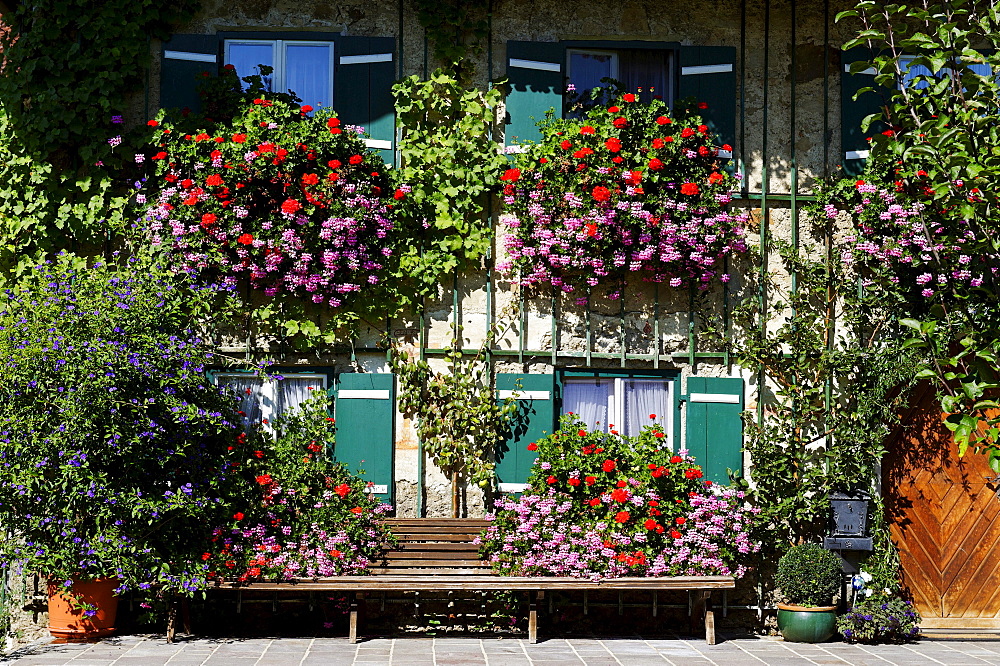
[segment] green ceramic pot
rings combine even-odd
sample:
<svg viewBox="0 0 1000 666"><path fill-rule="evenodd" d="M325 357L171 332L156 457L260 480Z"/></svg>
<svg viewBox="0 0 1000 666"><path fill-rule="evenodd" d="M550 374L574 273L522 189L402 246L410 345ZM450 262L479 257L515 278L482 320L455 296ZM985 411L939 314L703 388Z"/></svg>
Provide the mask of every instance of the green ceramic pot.
<svg viewBox="0 0 1000 666"><path fill-rule="evenodd" d="M832 637L836 631L836 606L816 607L803 607L778 603L778 627L786 641L805 643L817 643L825 641Z"/></svg>

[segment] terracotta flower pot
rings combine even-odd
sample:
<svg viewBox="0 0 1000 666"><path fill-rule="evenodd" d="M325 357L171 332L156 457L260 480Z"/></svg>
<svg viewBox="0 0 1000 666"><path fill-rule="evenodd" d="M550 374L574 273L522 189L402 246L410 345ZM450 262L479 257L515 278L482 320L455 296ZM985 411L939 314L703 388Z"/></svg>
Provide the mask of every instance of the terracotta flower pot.
<svg viewBox="0 0 1000 666"><path fill-rule="evenodd" d="M113 591L119 584L119 580L111 578L88 581L75 581L70 592L58 582L48 582L49 631L56 638L75 640L89 640L111 635L116 631L115 626L118 600ZM81 602L97 607L96 614L89 616L78 605L77 599Z"/></svg>
<svg viewBox="0 0 1000 666"><path fill-rule="evenodd" d="M817 643L825 641L832 637L836 631L836 606L807 607L778 603L778 627L786 641L806 643Z"/></svg>

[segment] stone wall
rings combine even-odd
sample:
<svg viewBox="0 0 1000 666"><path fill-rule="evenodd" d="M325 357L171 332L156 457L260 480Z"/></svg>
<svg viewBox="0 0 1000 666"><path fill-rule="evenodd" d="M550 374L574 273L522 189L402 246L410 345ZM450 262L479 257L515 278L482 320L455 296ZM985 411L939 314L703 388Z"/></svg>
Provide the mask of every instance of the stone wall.
<svg viewBox="0 0 1000 666"><path fill-rule="evenodd" d="M504 77L507 40L549 41L598 39L671 41L686 45L730 46L737 49L737 137L735 158L744 164L747 196L733 204L751 213L750 242L757 242L761 224L767 225L770 236L789 240L797 223L802 243L822 243L803 215L793 215L788 193L809 194L813 185L840 164L840 46L848 37L847 28L834 23L833 17L850 3L784 2L722 0L714 3L662 3L651 0L542 2L537 0L495 0L492 4L492 38L477 60L479 85L486 85L488 76ZM557 352L585 352L586 317L590 317L593 352L620 353L622 338L628 354L671 354L658 367L679 369L683 376L743 376L747 387L748 409L774 393L758 390L753 374L715 357L688 363L692 329L697 352L716 351L701 333L705 323L744 299L757 297L760 266L749 258L741 258L730 267L734 278L725 291L721 286L698 296L694 315L689 292L645 284L635 285L622 301L594 300L588 313L571 298L559 298L554 310L549 296L533 297L495 275L488 305L485 271L458 278L459 310L453 307L452 285L442 285L438 299L426 303L427 347L440 348L449 344L452 322L463 323L466 348L480 345L489 323L512 316L518 321L498 342L502 350L528 349L523 365L510 355L495 364L498 371L552 372L553 318L556 322ZM409 4L303 0L211 0L180 32L209 34L225 30L282 30L340 32L346 35L393 36L401 46L395 57L403 75L423 74L427 56L424 33ZM409 419L397 413L395 459L398 515L415 516L418 491L418 442ZM369 328L356 342L356 359L330 355L282 356L281 363L334 365L338 371L386 371L384 352L374 349L381 332ZM427 515L444 515L450 510L449 482L428 463L422 484ZM157 106L159 44L151 44L155 63L150 78L150 105ZM389 328L412 343L416 320L391 323ZM770 256L767 267L775 272L780 289L789 288L790 279ZM481 492L469 490L469 512L474 515L484 511ZM586 359L557 354L556 368L583 366ZM766 179L768 192L786 196L772 198L766 211L761 209L760 193ZM620 359L594 359L589 367L622 368ZM628 360L624 366L635 369L652 368L650 361ZM744 470L751 470L751 460L744 460Z"/></svg>

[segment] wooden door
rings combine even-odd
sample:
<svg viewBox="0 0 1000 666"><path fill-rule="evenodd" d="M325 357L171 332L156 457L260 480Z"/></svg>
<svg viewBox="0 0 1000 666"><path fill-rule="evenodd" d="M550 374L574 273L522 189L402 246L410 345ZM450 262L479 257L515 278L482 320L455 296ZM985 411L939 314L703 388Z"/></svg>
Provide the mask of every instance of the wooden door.
<svg viewBox="0 0 1000 666"><path fill-rule="evenodd" d="M911 595L926 628L1000 628L1000 500L997 496L998 485L989 481L991 474L985 456L971 452L960 458L950 432L942 423L937 401L929 389L919 396L915 407L904 421L905 426L890 439L883 470L883 490L892 536L900 551L904 587Z"/></svg>

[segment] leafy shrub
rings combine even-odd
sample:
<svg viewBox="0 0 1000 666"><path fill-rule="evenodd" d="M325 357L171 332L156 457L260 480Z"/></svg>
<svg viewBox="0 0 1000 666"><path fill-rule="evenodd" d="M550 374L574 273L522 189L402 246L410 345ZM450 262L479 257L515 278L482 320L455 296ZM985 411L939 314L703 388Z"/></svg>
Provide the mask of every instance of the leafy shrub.
<svg viewBox="0 0 1000 666"><path fill-rule="evenodd" d="M490 561L497 572L507 575L554 575L575 576L744 575L743 556L760 548L749 536L757 509L747 506L742 492L704 482L702 470L683 450L675 454L662 446L665 435L658 425L648 427L636 438L588 431L571 414L562 419L560 431L527 446L539 455L529 480L530 489L518 498L508 496L497 500L493 522L481 538L481 554Z"/></svg>
<svg viewBox="0 0 1000 666"><path fill-rule="evenodd" d="M547 284L567 292L612 282L612 297L619 297L622 282L629 273L639 274L645 281L666 282L675 287L694 285L705 290L713 279L729 280L722 270L725 256L746 250L743 215L725 210L737 181L723 170L713 138L699 116L685 109L673 116L661 99L642 104L633 94L625 94L611 107L597 106L578 119L548 119L541 124L542 140L517 156L514 165L503 174L508 261L498 266L505 271L518 272L524 286Z"/></svg>
<svg viewBox="0 0 1000 666"><path fill-rule="evenodd" d="M350 474L344 465L332 462L330 457L334 444L334 422L328 415L329 398L320 388L299 408L284 415L271 424L260 424L251 437L242 437L236 454L244 461L242 465L253 475L258 489L228 523L213 530L210 545L203 557L210 568L209 577L215 579L285 579L363 573L391 539L389 529L379 524L378 518L392 508L366 491L365 481Z"/></svg>
<svg viewBox="0 0 1000 666"><path fill-rule="evenodd" d="M903 643L918 638L919 631L920 616L910 602L898 598L879 595L867 598L859 602L846 614L838 618L837 626L846 641L854 643Z"/></svg>
<svg viewBox="0 0 1000 666"><path fill-rule="evenodd" d="M775 579L783 594L792 604L807 606L825 606L831 604L834 597L840 590L842 581L842 565L838 556L815 543L809 543L794 546L780 558Z"/></svg>
<svg viewBox="0 0 1000 666"><path fill-rule="evenodd" d="M210 346L195 333L192 313L215 304L217 293L199 288L145 260L87 266L63 254L54 261L42 264L16 288L5 291L0 302L0 523L5 537L0 544L0 564L13 564L71 586L73 578L118 577L123 588L147 588L157 583L163 590L190 593L206 585L206 568L200 557L205 530L228 515L230 499L241 495L251 485L234 463L232 448L240 429L235 403L207 380L204 369L211 359Z"/></svg>

